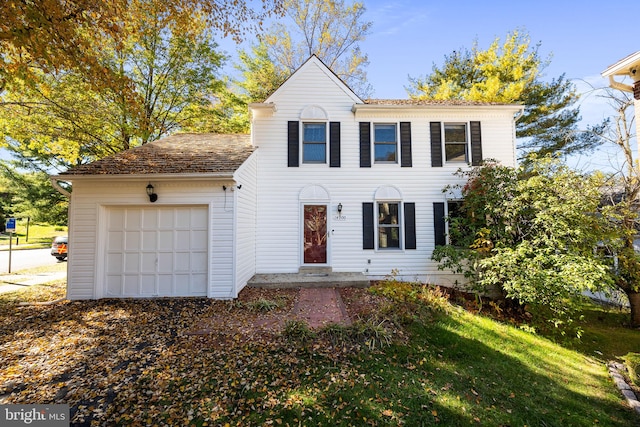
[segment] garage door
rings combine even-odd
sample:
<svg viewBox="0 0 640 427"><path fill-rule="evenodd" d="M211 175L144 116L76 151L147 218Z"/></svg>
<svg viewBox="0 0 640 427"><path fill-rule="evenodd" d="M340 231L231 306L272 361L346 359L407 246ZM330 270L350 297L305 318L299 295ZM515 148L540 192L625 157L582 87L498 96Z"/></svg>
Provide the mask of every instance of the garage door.
<svg viewBox="0 0 640 427"><path fill-rule="evenodd" d="M105 274L105 297L201 296L207 296L208 270L208 210L206 206L191 206L187 207L168 207L108 208L107 239Z"/></svg>

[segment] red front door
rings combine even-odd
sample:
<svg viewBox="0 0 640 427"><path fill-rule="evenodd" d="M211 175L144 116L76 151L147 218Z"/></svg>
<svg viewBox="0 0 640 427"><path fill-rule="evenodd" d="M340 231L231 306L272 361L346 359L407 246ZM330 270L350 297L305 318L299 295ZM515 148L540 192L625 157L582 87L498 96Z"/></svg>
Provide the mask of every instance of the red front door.
<svg viewBox="0 0 640 427"><path fill-rule="evenodd" d="M304 223L303 227L304 233L304 264L327 264L327 205L304 205Z"/></svg>

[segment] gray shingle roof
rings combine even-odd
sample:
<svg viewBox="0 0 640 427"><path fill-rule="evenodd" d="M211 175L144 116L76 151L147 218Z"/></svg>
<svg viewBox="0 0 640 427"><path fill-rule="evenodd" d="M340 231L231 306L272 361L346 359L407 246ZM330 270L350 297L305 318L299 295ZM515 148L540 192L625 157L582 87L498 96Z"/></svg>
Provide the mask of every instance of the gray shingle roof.
<svg viewBox="0 0 640 427"><path fill-rule="evenodd" d="M251 154L256 149L251 144L250 135L242 134L201 134L186 133L172 135L136 148L124 151L94 162L72 168L59 176L90 175L162 174L201 173L233 173Z"/></svg>

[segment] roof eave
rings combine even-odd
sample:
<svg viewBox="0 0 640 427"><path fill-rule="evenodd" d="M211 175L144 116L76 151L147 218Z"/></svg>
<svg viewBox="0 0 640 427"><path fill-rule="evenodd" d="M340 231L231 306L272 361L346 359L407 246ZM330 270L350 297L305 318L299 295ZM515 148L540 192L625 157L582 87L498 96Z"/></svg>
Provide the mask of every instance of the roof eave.
<svg viewBox="0 0 640 427"><path fill-rule="evenodd" d="M604 77L615 76L628 76L630 69L636 66L640 66L640 50L626 57L605 69L601 74Z"/></svg>
<svg viewBox="0 0 640 427"><path fill-rule="evenodd" d="M418 105L404 104L400 105L384 104L353 104L351 111L354 113L372 111L370 112L387 110L391 112L395 112L399 110L428 110L469 109L479 109L502 110L509 111L516 113L524 110L524 106L516 104L503 104L499 105L489 104L471 104L467 105L461 104L442 104Z"/></svg>
<svg viewBox="0 0 640 427"><path fill-rule="evenodd" d="M249 103L249 109L252 110L269 110L272 112L276 112L277 110L276 104L272 102L261 102L263 103L257 102L253 102L255 103Z"/></svg>
<svg viewBox="0 0 640 427"><path fill-rule="evenodd" d="M128 180L147 180L151 179L158 180L225 180L234 179L235 172L212 172L208 173L157 173L135 174L62 174L49 176L50 178L59 181L71 182L81 180L117 180L121 181Z"/></svg>

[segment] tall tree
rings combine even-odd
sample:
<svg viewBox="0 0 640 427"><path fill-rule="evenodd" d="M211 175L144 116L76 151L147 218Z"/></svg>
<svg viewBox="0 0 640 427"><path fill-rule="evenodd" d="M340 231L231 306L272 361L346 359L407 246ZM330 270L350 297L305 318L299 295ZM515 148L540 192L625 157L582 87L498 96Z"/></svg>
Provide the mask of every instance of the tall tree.
<svg viewBox="0 0 640 427"><path fill-rule="evenodd" d="M275 22L260 41L266 48L266 54L274 66L267 65L268 71L260 78L270 75L279 80L282 74L290 75L310 56L315 54L335 73L360 96L367 97L371 92L371 86L367 83L365 69L368 64L367 55L362 53L359 45L366 37L373 23L362 20L366 9L361 1L348 4L343 0L284 0L284 8L288 19ZM248 61L242 60L247 69L256 69L264 60L263 46L254 47L255 63L251 65ZM253 99L260 102L264 99ZM273 87L275 82L268 86ZM255 92L254 95L263 95Z"/></svg>
<svg viewBox="0 0 640 427"><path fill-rule="evenodd" d="M10 213L13 217L24 218L28 217L35 222L42 222L50 224L61 225L67 225L68 199L52 187L45 172L22 172L5 162L0 165L0 193L4 196L0 204L0 220L4 220L3 215Z"/></svg>
<svg viewBox="0 0 640 427"><path fill-rule="evenodd" d="M578 131L579 109L576 105L578 98L574 85L562 75L547 82L542 79L544 70L549 64L549 59L540 58L539 45L532 46L527 34L516 30L506 36L504 43L500 44L500 39L496 38L486 50L481 49L476 41L471 50L464 48L447 55L441 69L434 64L431 74L423 78L410 78L409 95L414 99L462 100L503 103L522 103L525 107L523 116L518 120L516 130L520 148L525 154L533 152L542 155L553 153L569 154L593 148L597 144L590 135Z"/></svg>
<svg viewBox="0 0 640 427"><path fill-rule="evenodd" d="M140 0L130 5L128 12L130 18L124 30L127 37L119 41L109 38L101 38L102 48L100 61L103 67L118 78L121 85L98 88L86 80L81 72L32 73L29 84L19 80L12 81L0 98L0 134L4 143L27 165L42 169L62 169L151 141L179 129L183 122L207 107L224 84L215 76L224 58L217 51L203 15L169 14L162 1Z"/></svg>
<svg viewBox="0 0 640 427"><path fill-rule="evenodd" d="M32 0L28 1L0 1L0 51L0 92L7 82L15 78L29 81L34 70L49 72L66 70L79 71L93 88L118 87L122 85L120 74L102 65L100 37L111 38L115 44L125 43L128 36L127 26L131 20L131 13L149 2L145 0ZM261 24L263 20L273 12L281 13L281 0L262 0L256 3L249 0L236 0L232 2L223 2L216 0L157 0L154 7L162 6L167 16L180 16L184 18L196 15L204 16L210 28L226 35L231 35L238 39Z"/></svg>
<svg viewBox="0 0 640 427"><path fill-rule="evenodd" d="M636 126L633 112L634 102L632 94L604 87L602 96L612 108L614 112L613 116L605 121L602 126L592 128L593 135L603 144L616 147L622 154L623 161L620 168L604 188L605 195L604 204L609 207L607 217L611 222L618 234L616 239L611 239L607 242L610 247L609 252L617 257L618 263L613 272L615 283L628 297L631 312L630 323L632 327L640 327L640 256L634 246L634 241L640 231L640 164L637 157L637 148L631 145L638 137L635 133Z"/></svg>
<svg viewBox="0 0 640 427"><path fill-rule="evenodd" d="M289 72L275 64L270 58L265 43L260 43L251 47L251 54L243 50L239 51L239 63L235 66L241 72L241 79L235 81L219 92L216 102L211 103L208 108L199 110L184 124L183 129L188 130L197 130L218 133L250 133L250 121L248 107L249 102L262 102L282 84L288 76Z"/></svg>

